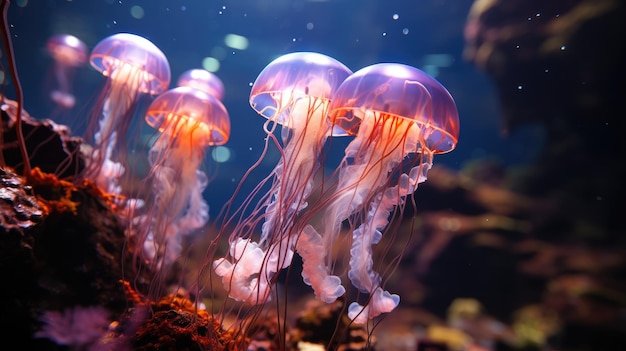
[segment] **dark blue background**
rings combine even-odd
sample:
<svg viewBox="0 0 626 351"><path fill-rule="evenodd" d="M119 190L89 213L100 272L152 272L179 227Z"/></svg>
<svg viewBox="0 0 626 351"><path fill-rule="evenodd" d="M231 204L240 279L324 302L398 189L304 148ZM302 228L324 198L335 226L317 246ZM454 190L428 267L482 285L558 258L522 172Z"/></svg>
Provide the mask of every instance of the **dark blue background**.
<svg viewBox="0 0 626 351"><path fill-rule="evenodd" d="M264 145L263 120L248 105L250 85L262 69L275 57L293 51L317 51L334 57L355 71L370 64L381 62L398 62L423 68L430 54L448 54L454 59L449 67L440 67L436 78L448 88L457 103L461 121L461 134L457 149L448 154L435 156L434 164L459 169L468 162L480 158L493 158L510 167L534 159L541 144L541 131L536 128L521 129L506 138L501 133L498 98L487 76L463 59L463 28L472 0L344 0L314 1L295 0L179 1L152 0L136 1L88 0L61 1L45 0L12 1L9 13L16 57L25 95L25 108L36 118L46 118L54 108L48 99L51 82L50 70L53 62L45 49L46 40L54 34L69 33L81 38L90 48L106 36L119 32L130 32L146 37L157 45L167 56L171 65L173 86L178 76L187 69L200 67L203 57L210 56L214 47L224 48L226 53L216 74L223 80L226 91L224 103L230 114L233 130L228 146L234 155L230 161L216 166L207 152L206 162L215 177L205 192L213 216L232 193L237 183L250 165L258 159ZM77 104L65 117L77 125L76 119L86 118L103 82L102 75L88 67L78 69L74 82ZM246 50L233 50L224 45L224 37L228 32L248 37L249 45ZM270 157L248 182L251 186L268 173L277 159ZM132 6L141 6L145 15L139 20L130 15ZM10 86L6 94L11 97Z"/></svg>

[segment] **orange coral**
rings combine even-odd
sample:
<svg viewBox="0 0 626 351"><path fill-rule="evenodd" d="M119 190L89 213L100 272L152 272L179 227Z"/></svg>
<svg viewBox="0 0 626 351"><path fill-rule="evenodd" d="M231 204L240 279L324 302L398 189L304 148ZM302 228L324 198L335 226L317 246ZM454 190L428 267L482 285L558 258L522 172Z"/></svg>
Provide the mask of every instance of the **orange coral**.
<svg viewBox="0 0 626 351"><path fill-rule="evenodd" d="M27 177L27 181L37 190L35 192L38 199L44 206L47 215L50 211L63 212L70 212L76 215L79 203L72 200L72 193L76 189L72 183L67 181L58 179L54 174L44 173L40 168L36 167L31 170Z"/></svg>

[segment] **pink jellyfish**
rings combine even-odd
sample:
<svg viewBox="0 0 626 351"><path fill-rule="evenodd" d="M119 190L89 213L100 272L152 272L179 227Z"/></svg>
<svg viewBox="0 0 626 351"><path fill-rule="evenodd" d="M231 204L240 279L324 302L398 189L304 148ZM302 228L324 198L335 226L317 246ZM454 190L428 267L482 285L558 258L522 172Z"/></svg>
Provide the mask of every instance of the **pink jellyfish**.
<svg viewBox="0 0 626 351"><path fill-rule="evenodd" d="M348 68L333 58L314 52L297 52L281 56L266 66L257 78L251 90L250 99L251 106L268 121L263 125L269 138L279 144L274 135L275 130L280 124L282 137L281 158L264 183L271 180L271 188L246 218L238 223L230 236L230 257L215 260L213 266L232 298L254 304L262 303L268 300L275 274L290 265L297 237L292 232L294 216L307 207L307 199L313 188L313 177L318 168L325 140L330 135L346 134L340 129L333 130L327 118L327 114L331 96L344 79L352 73ZM252 196L247 199L246 208L252 201ZM253 237L260 230L257 241L253 241Z"/></svg>
<svg viewBox="0 0 626 351"><path fill-rule="evenodd" d="M88 175L94 177L97 184L108 192L117 193L121 190L117 180L124 172L124 167L113 159L117 151L118 138L124 138L130 124L138 102L142 93L156 95L166 90L170 82L170 71L169 64L165 56L153 43L142 37L126 33L120 33L108 37L99 42L93 49L90 56L91 65L107 78L107 84L103 92L104 99L102 103L101 114L97 121L96 131L94 137L94 149L88 169Z"/></svg>
<svg viewBox="0 0 626 351"><path fill-rule="evenodd" d="M51 100L57 105L65 109L71 109L75 104L75 98L72 92L72 81L75 69L80 66L86 64L88 50L86 44L75 36L67 34L59 34L49 38L47 42L46 47L54 62L53 70L57 86L50 94Z"/></svg>
<svg viewBox="0 0 626 351"><path fill-rule="evenodd" d="M209 208L203 197L202 193L208 182L207 176L200 168L206 146L223 145L228 141L230 134L230 122L227 110L217 98L199 89L184 86L169 90L160 95L150 104L145 119L148 125L158 130L159 134L149 150L149 160L152 166L151 173L154 201L153 212L149 214L149 231L139 238L146 256L154 262L168 264L173 262L178 256L181 250L181 241L183 237L206 224L209 216Z"/></svg>
<svg viewBox="0 0 626 351"><path fill-rule="evenodd" d="M181 74L177 82L177 86L189 86L203 91L215 97L219 100L223 100L224 94L224 85L218 76L213 73L203 69L190 69Z"/></svg>
<svg viewBox="0 0 626 351"><path fill-rule="evenodd" d="M384 63L365 67L347 78L333 95L329 109L329 117L333 124L355 136L348 146L338 172L337 188L329 201L324 203L323 216L319 230L310 225L305 227L295 247L303 258L303 276L322 300L332 302L335 296L327 292L340 290L338 277L332 274L334 263L324 253L332 252L334 243L338 242L343 220L351 222L352 234L348 276L352 284L361 292L369 294L369 301L364 306L354 301L348 308L349 317L359 324L395 309L400 297L382 289L382 277L373 270L372 246L381 239L392 213L402 212L406 198L415 191L419 183L425 181L434 154L449 152L455 148L459 132L459 121L455 103L446 89L433 78L418 69L400 64Z"/></svg>

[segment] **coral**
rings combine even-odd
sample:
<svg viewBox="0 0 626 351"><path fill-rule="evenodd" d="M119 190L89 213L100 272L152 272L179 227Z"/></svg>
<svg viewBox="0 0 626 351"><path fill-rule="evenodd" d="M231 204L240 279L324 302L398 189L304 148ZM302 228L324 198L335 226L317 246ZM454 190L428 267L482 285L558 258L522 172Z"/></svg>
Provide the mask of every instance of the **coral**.
<svg viewBox="0 0 626 351"><path fill-rule="evenodd" d="M191 351L195 350L228 351L245 350L246 339L235 330L223 330L220 321L209 315L206 310L194 304L183 292L167 295L154 303L148 302L151 312L149 317L140 325L130 341L134 350L187 350Z"/></svg>
<svg viewBox="0 0 626 351"><path fill-rule="evenodd" d="M126 310L127 300L119 278L130 277L137 287L146 286L150 272L136 272L126 249L130 244L125 237L125 230L111 204L111 200L89 181L78 184L59 178L62 174L70 178L78 168L54 174L59 168L50 164L50 160L73 165L85 164L80 157L80 139L67 137L65 128L56 128L52 122L34 120L25 113L24 130L32 131L27 144L34 157L30 160L34 170L25 178L14 174L11 169L20 169L20 160L4 156L5 167L0 168L0 282L10 282L12 288L0 290L0 337L19 342L23 347L41 350L51 349L55 347L48 339L33 339L32 336L44 326L40 318L98 305L115 316ZM10 138L15 132L10 121L12 103L5 101L4 125L2 132L4 137L3 150L5 156L13 154Z"/></svg>

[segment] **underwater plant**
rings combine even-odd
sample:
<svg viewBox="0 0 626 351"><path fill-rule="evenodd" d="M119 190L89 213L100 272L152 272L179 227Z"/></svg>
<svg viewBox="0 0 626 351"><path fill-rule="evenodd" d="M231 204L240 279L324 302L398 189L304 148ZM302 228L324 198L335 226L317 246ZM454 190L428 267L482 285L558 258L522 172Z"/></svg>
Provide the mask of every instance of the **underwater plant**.
<svg viewBox="0 0 626 351"><path fill-rule="evenodd" d="M292 230L296 215L307 207L307 199L313 188L313 177L319 167L326 138L331 135L346 135L339 129L333 129L326 116L331 97L341 82L352 73L346 66L329 56L312 52L297 52L281 56L267 65L255 80L250 93L250 105L262 116L267 118L264 128L269 137L266 142L266 152L269 140L273 140L280 149L281 158L268 177L264 179L241 207L254 206L251 214L237 223L229 238L229 257L215 260L213 266L232 298L254 304L262 303L268 300L276 273L290 265L294 252L297 236ZM271 180L271 188L256 205L251 204L255 195L264 183ZM275 132L280 126L282 144L276 139ZM260 228L258 243L252 240Z"/></svg>

